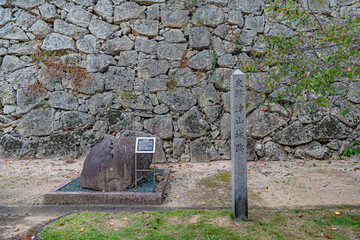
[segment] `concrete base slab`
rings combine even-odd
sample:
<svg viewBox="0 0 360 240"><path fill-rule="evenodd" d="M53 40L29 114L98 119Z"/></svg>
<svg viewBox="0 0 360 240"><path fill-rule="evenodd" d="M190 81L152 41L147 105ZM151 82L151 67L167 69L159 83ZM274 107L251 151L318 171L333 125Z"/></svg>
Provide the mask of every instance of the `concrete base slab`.
<svg viewBox="0 0 360 240"><path fill-rule="evenodd" d="M96 204L117 205L121 204L138 205L138 204L145 205L158 205L162 203L163 199L164 192L170 173L170 169L164 169L164 180L160 182L154 192L62 192L58 190L70 183L80 176L77 176L62 184L54 188L49 192L44 195L44 204L51 205L87 205Z"/></svg>

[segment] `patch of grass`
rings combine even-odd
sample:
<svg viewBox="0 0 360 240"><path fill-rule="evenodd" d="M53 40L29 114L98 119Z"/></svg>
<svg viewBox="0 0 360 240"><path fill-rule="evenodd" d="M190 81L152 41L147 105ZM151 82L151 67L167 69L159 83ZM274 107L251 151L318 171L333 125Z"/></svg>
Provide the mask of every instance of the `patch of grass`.
<svg viewBox="0 0 360 240"><path fill-rule="evenodd" d="M128 90L126 90L118 92L119 98L120 96L123 101L128 102L128 101L133 99L137 99L137 97L133 92Z"/></svg>
<svg viewBox="0 0 360 240"><path fill-rule="evenodd" d="M326 238L326 234L330 234L333 239L355 239L360 237L360 209L343 209L340 215L336 215L333 211L328 209L318 210L267 211L255 209L249 212L249 221L235 222L231 217L233 211L227 210L223 211L195 210L180 210L131 213L124 212L115 214L111 213L89 212L76 213L66 216L47 226L41 233L41 239L182 239L296 239L313 239Z"/></svg>
<svg viewBox="0 0 360 240"><path fill-rule="evenodd" d="M231 171L223 171L218 173L203 179L201 183L201 184L207 186L205 187L215 188L225 186L230 186L231 188Z"/></svg>
<svg viewBox="0 0 360 240"><path fill-rule="evenodd" d="M178 82L173 78L170 78L167 82L166 80L166 84L167 88L171 90L176 88L178 86Z"/></svg>

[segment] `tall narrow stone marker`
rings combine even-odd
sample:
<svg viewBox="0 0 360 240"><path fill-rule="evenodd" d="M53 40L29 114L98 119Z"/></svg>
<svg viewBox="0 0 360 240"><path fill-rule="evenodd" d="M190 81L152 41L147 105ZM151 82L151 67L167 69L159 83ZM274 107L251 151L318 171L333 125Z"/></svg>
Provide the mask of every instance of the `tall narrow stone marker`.
<svg viewBox="0 0 360 240"><path fill-rule="evenodd" d="M248 207L247 184L247 171L246 146L247 148L246 139L246 120L245 87L245 74L239 70L237 70L230 76L231 96L231 148L232 170L232 205L235 221L239 221L243 219L248 220Z"/></svg>

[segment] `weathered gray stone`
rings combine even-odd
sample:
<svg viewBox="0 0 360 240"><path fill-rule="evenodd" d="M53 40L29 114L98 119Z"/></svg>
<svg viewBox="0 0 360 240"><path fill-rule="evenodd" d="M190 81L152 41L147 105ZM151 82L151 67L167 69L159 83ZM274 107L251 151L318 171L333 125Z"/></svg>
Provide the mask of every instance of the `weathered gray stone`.
<svg viewBox="0 0 360 240"><path fill-rule="evenodd" d="M187 48L187 44L170 44L166 42L160 42L158 45L157 51L157 55L159 59L165 59L174 61L175 60L181 60L183 57Z"/></svg>
<svg viewBox="0 0 360 240"><path fill-rule="evenodd" d="M77 110L78 106L79 106L77 98L73 95L73 94L62 91L56 91L52 93L49 98L49 103L51 107L56 108L67 110Z"/></svg>
<svg viewBox="0 0 360 240"><path fill-rule="evenodd" d="M38 136L43 136L50 135L54 129L54 116L55 110L53 109L44 109L40 108L38 109L32 110L31 112L23 116L20 121L16 128L16 132L21 136L23 137Z"/></svg>
<svg viewBox="0 0 360 240"><path fill-rule="evenodd" d="M122 98L121 103L124 108L128 108L136 110L148 111L152 111L153 109L152 103L151 102L148 98L143 95L141 95L133 99L123 99Z"/></svg>
<svg viewBox="0 0 360 240"><path fill-rule="evenodd" d="M273 140L280 144L290 146L295 146L311 142L312 141L312 137L310 129L307 127L303 127L301 123L299 122L295 122L295 123L283 129L276 134L273 138Z"/></svg>
<svg viewBox="0 0 360 240"><path fill-rule="evenodd" d="M270 141L265 144L265 157L267 157L269 161L270 160L278 161L283 160L287 157L287 153L286 152L281 145L278 144L271 141Z"/></svg>
<svg viewBox="0 0 360 240"><path fill-rule="evenodd" d="M138 51L143 52L149 54L155 53L157 49L157 42L154 40L150 40L146 37L138 36L135 40L135 50Z"/></svg>
<svg viewBox="0 0 360 240"><path fill-rule="evenodd" d="M241 28L242 26L243 28L244 23L244 19L242 14L241 11L233 10L232 9L229 13L228 23L236 25ZM246 19L250 17L248 15L248 17Z"/></svg>
<svg viewBox="0 0 360 240"><path fill-rule="evenodd" d="M94 5L94 0L73 0L74 3L81 5L85 7L88 7Z"/></svg>
<svg viewBox="0 0 360 240"><path fill-rule="evenodd" d="M35 22L29 30L30 31L35 35L37 39L44 39L52 30L50 26L46 22L42 20L39 20Z"/></svg>
<svg viewBox="0 0 360 240"><path fill-rule="evenodd" d="M159 5L158 4L154 4L150 6L147 9L147 18L152 20L159 19L160 15Z"/></svg>
<svg viewBox="0 0 360 240"><path fill-rule="evenodd" d="M356 80L358 81L354 81L349 84L347 96L346 96L348 100L358 104L360 103L360 80Z"/></svg>
<svg viewBox="0 0 360 240"><path fill-rule="evenodd" d="M173 90L162 92L158 92L157 96L159 100L159 101L167 106L172 110L177 112L181 112L189 110L191 107L195 105L197 101L195 96L188 90L185 88L181 87Z"/></svg>
<svg viewBox="0 0 360 240"><path fill-rule="evenodd" d="M254 40L254 39L257 35L257 32L251 29L252 30L245 29L239 33L238 40L238 44L243 45L247 45L245 46L252 45Z"/></svg>
<svg viewBox="0 0 360 240"><path fill-rule="evenodd" d="M10 22L1 28L0 29L0 38L12 40L26 41L30 40L29 39L25 32L20 28L16 26L15 25L13 22Z"/></svg>
<svg viewBox="0 0 360 240"><path fill-rule="evenodd" d="M24 114L35 108L43 105L44 103L44 96L47 94L44 92L37 92L33 93L28 91L25 90L27 89L20 90L22 89L18 89L17 92L17 97L16 114ZM30 94L34 94L34 96L32 95Z"/></svg>
<svg viewBox="0 0 360 240"><path fill-rule="evenodd" d="M185 144L186 140L183 138L174 138L173 141L173 149L172 156L176 158L180 157L184 152L185 150Z"/></svg>
<svg viewBox="0 0 360 240"><path fill-rule="evenodd" d="M184 137L189 139L193 139L206 135L208 129L210 129L210 126L205 120L196 106L194 106L182 116L179 118L178 122L178 126L181 133Z"/></svg>
<svg viewBox="0 0 360 240"><path fill-rule="evenodd" d="M286 36L293 35L294 33L290 28L282 24L274 23L268 21L265 26L265 33L267 33L269 35L277 36L281 37L282 36Z"/></svg>
<svg viewBox="0 0 360 240"><path fill-rule="evenodd" d="M15 91L13 90L12 86L5 81L1 81L1 76L0 79L0 101L1 105L11 105L15 104L16 99L15 95Z"/></svg>
<svg viewBox="0 0 360 240"><path fill-rule="evenodd" d="M263 10L264 10L265 6L265 5L264 1L260 0L231 0L229 3L229 8L242 11L244 13L250 14L260 15Z"/></svg>
<svg viewBox="0 0 360 240"><path fill-rule="evenodd" d="M80 112L74 111L69 111L67 112L62 112L60 120L60 124L63 130L72 130L78 128L86 129L89 128L94 125L95 121L95 118L91 115Z"/></svg>
<svg viewBox="0 0 360 240"><path fill-rule="evenodd" d="M134 24L133 33L134 36L139 36L137 35L143 36L152 37L150 38L157 36L159 29L159 25L158 21L154 20L150 20L144 19L146 20L136 20Z"/></svg>
<svg viewBox="0 0 360 240"><path fill-rule="evenodd" d="M210 45L210 33L207 27L193 27L190 29L189 38L189 44L191 48L196 49L201 49L208 48Z"/></svg>
<svg viewBox="0 0 360 240"><path fill-rule="evenodd" d="M198 104L202 107L210 106L215 105L220 102L220 95L216 90L213 85L214 84L209 84L203 87L197 87L192 89L192 93L195 95L198 100Z"/></svg>
<svg viewBox="0 0 360 240"><path fill-rule="evenodd" d="M185 27L187 25L189 18L189 11L184 9L179 5L162 5L161 8L161 23L162 23L164 27L179 28Z"/></svg>
<svg viewBox="0 0 360 240"><path fill-rule="evenodd" d="M81 52L88 53L98 53L100 49L101 44L100 43L97 39L97 38L92 35L86 35L84 38L76 41L76 46Z"/></svg>
<svg viewBox="0 0 360 240"><path fill-rule="evenodd" d="M0 137L0 157L3 159L11 159L18 158L22 159L27 158L25 159L33 158L38 145L38 141L34 140L26 140L18 138L8 135L4 135Z"/></svg>
<svg viewBox="0 0 360 240"><path fill-rule="evenodd" d="M349 128L340 122L335 118L331 116L326 116L325 118L315 125L312 131L313 137L314 140L323 141L325 141L333 139L346 139L349 134Z"/></svg>
<svg viewBox="0 0 360 240"><path fill-rule="evenodd" d="M30 67L23 68L15 71L9 74L5 75L5 78L8 83L12 84L12 85L14 89L18 89L20 87L27 87L28 85L35 84L37 81L38 67L34 66L30 66Z"/></svg>
<svg viewBox="0 0 360 240"><path fill-rule="evenodd" d="M130 50L133 48L134 44L135 43L126 36L124 36L120 38L119 37L112 39L108 40L104 43L103 44L101 49L104 53L108 54L115 55L120 53L120 51L125 51Z"/></svg>
<svg viewBox="0 0 360 240"><path fill-rule="evenodd" d="M135 77L135 70L132 69L127 67L116 67L110 66L107 74L107 78L105 84L105 89L108 90L133 90Z"/></svg>
<svg viewBox="0 0 360 240"><path fill-rule="evenodd" d="M312 102L309 102L308 105L311 109L311 112L309 112L305 105L302 103L299 104L299 111L298 116L299 120L302 124L306 124L315 123L319 121L323 118L323 115L321 107L317 104Z"/></svg>
<svg viewBox="0 0 360 240"><path fill-rule="evenodd" d="M312 142L298 147L295 150L294 156L297 158L306 159L306 160L311 159L326 159L329 155L329 149L324 146L322 146L319 142L315 141Z"/></svg>
<svg viewBox="0 0 360 240"><path fill-rule="evenodd" d="M165 60L164 60L144 59L139 62L138 67L137 74L139 78L147 79L150 78L155 77L162 74L166 74L169 68L169 63Z"/></svg>
<svg viewBox="0 0 360 240"><path fill-rule="evenodd" d="M224 113L220 121L221 135L222 138L226 140L229 140L231 136L231 115L228 113Z"/></svg>
<svg viewBox="0 0 360 240"><path fill-rule="evenodd" d="M111 92L103 94L99 93L95 95L94 95L89 99L86 102L89 110L92 115L95 115L99 113L105 112L110 106L112 102L113 96L113 95Z"/></svg>
<svg viewBox="0 0 360 240"><path fill-rule="evenodd" d="M134 2L127 2L119 6L116 6L114 10L114 23L117 24L122 23L120 22L128 21L136 19L138 19L140 15L143 11L142 7L137 4Z"/></svg>
<svg viewBox="0 0 360 240"><path fill-rule="evenodd" d="M65 50L75 50L75 43L73 39L69 37L56 33L50 33L44 40L44 41L41 47L44 50L50 51Z"/></svg>
<svg viewBox="0 0 360 240"><path fill-rule="evenodd" d="M85 131L81 138L80 143L80 149L79 149L81 154L88 155L89 150L94 146L103 140L106 135L102 133L98 132L90 131ZM108 136L106 136L110 139L114 139L114 137L110 135Z"/></svg>
<svg viewBox="0 0 360 240"><path fill-rule="evenodd" d="M246 78L246 86L249 90L253 90L257 92L265 92L267 93L271 91L263 81L268 77L267 73L257 72L259 73L253 73L249 75L249 78Z"/></svg>
<svg viewBox="0 0 360 240"><path fill-rule="evenodd" d="M119 26L114 25L107 23L104 21L96 19L92 19L89 25L89 31L98 38L101 39L108 39L113 33L119 29Z"/></svg>
<svg viewBox="0 0 360 240"><path fill-rule="evenodd" d="M108 67L112 65L116 65L116 62L112 56L104 54L98 54L96 55L88 55L87 58L87 71L90 72L105 72L108 68Z"/></svg>
<svg viewBox="0 0 360 240"><path fill-rule="evenodd" d="M216 27L217 28L213 31L213 35L214 34L219 37L223 39L226 37L231 29L231 27L229 25L221 24Z"/></svg>
<svg viewBox="0 0 360 240"><path fill-rule="evenodd" d="M155 114L165 114L169 112L169 110L166 106L160 105L156 105L153 111Z"/></svg>
<svg viewBox="0 0 360 240"><path fill-rule="evenodd" d="M222 40L220 38L216 37L217 38L212 38L212 48L215 53L217 56L221 56L225 54L226 54L227 50L225 51L224 45Z"/></svg>
<svg viewBox="0 0 360 240"><path fill-rule="evenodd" d="M5 105L3 108L3 113L6 114L11 114L15 112L16 112L16 106L14 105ZM9 133L13 131L13 128L11 127L9 127L5 129L4 128L3 133L7 134L5 133Z"/></svg>
<svg viewBox="0 0 360 240"><path fill-rule="evenodd" d="M167 90L166 79L160 78L150 78L145 81L145 86L144 90L145 92L154 93L161 91L165 91Z"/></svg>
<svg viewBox="0 0 360 240"><path fill-rule="evenodd" d="M214 86L218 89L224 91L229 91L230 89L230 77L233 72L233 70L232 69L222 68L217 68L212 74L209 79L210 82L214 83Z"/></svg>
<svg viewBox="0 0 360 240"><path fill-rule="evenodd" d="M326 147L328 147L330 149L337 151L339 151L340 147L340 143L339 140L334 140L330 141L327 145L326 143Z"/></svg>
<svg viewBox="0 0 360 240"><path fill-rule="evenodd" d="M249 136L255 138L263 138L280 127L284 125L287 121L286 119L280 116L274 115L276 114L266 112L261 109L257 109L248 116L247 121L247 136Z"/></svg>
<svg viewBox="0 0 360 240"><path fill-rule="evenodd" d="M124 130L131 129L133 125L134 119L134 115L130 112L123 112L119 110L111 110L113 109L98 114L98 117L103 120L103 124L105 125L109 125L109 132L112 133L116 133L120 132Z"/></svg>
<svg viewBox="0 0 360 240"><path fill-rule="evenodd" d="M129 138L110 140L105 140L93 147L85 160L82 172L80 176L80 183L82 187L89 188L101 191L103 190L108 192L125 190L135 184L135 147L136 137ZM149 169L152 160L152 156L148 154L138 154L137 159L137 169ZM137 172L138 182L139 183L148 177L149 172Z"/></svg>
<svg viewBox="0 0 360 240"><path fill-rule="evenodd" d="M48 3L42 4L44 5L39 6L39 8L41 15L42 19L46 21L53 22L58 16L56 11L56 7L53 5Z"/></svg>
<svg viewBox="0 0 360 240"><path fill-rule="evenodd" d="M257 161L258 159L258 157L256 153L256 142L255 140L251 138L247 138L246 142L247 144L247 149L246 147L247 152L246 159L248 161Z"/></svg>
<svg viewBox="0 0 360 240"><path fill-rule="evenodd" d="M36 156L38 158L46 158L67 157L77 157L79 154L78 144L79 140L77 135L72 132L65 132L63 133L57 133L41 139L39 142L37 151Z"/></svg>
<svg viewBox="0 0 360 240"><path fill-rule="evenodd" d="M11 21L12 15L11 9L9 8L4 8L0 7L0 27L4 26L6 24Z"/></svg>
<svg viewBox="0 0 360 240"><path fill-rule="evenodd" d="M165 3L165 0L135 0L135 2L139 3L137 4L145 5L158 4Z"/></svg>
<svg viewBox="0 0 360 240"><path fill-rule="evenodd" d="M190 68L181 68L175 73L174 78L175 80L178 84L178 86L189 87L193 86L199 83L200 79L192 72Z"/></svg>
<svg viewBox="0 0 360 240"><path fill-rule="evenodd" d="M36 41L30 41L20 44L15 44L11 46L8 50L8 54L21 55L19 56L24 55L31 55L34 51L39 45L40 44Z"/></svg>
<svg viewBox="0 0 360 240"><path fill-rule="evenodd" d="M236 58L230 54L225 54L221 56L218 60L218 66L224 68L233 68L236 63Z"/></svg>
<svg viewBox="0 0 360 240"><path fill-rule="evenodd" d="M121 51L120 54L118 62L118 66L121 67L134 67L137 65L138 55L137 51ZM136 45L135 43L135 47L136 49Z"/></svg>
<svg viewBox="0 0 360 240"><path fill-rule="evenodd" d="M341 96L337 97L332 101L330 109L331 109L331 115L335 116L338 119L343 123L348 126L351 127L357 126L360 121L360 109L355 105L350 103L345 99ZM346 110L350 111L344 116L343 113Z"/></svg>
<svg viewBox="0 0 360 240"><path fill-rule="evenodd" d="M99 15L109 23L112 23L113 21L113 2L110 0L98 0L96 5L94 9L95 13Z"/></svg>
<svg viewBox="0 0 360 240"><path fill-rule="evenodd" d="M10 55L6 55L3 59L1 66L1 71L3 71L5 73L12 72L19 69L24 67L27 65L26 62L23 61L18 58L18 57Z"/></svg>
<svg viewBox="0 0 360 240"><path fill-rule="evenodd" d="M206 115L210 122L211 123L212 123L216 120L217 120L220 115L222 110L222 106L218 105L214 105L216 106L207 106L203 108L204 111Z"/></svg>
<svg viewBox="0 0 360 240"><path fill-rule="evenodd" d="M173 127L172 116L168 114L169 115L161 116L157 116L153 118L148 119L144 121L144 128L151 133L165 140L171 139L173 136Z"/></svg>
<svg viewBox="0 0 360 240"><path fill-rule="evenodd" d="M245 20L245 26L243 26L247 29L250 29L256 31L258 33L263 33L265 28L265 17L263 16L247 16Z"/></svg>
<svg viewBox="0 0 360 240"><path fill-rule="evenodd" d="M170 43L182 43L186 42L186 37L185 39L184 35L181 30L173 29L171 29L163 34L163 37L165 37L165 41L169 42Z"/></svg>
<svg viewBox="0 0 360 240"><path fill-rule="evenodd" d="M193 69L200 70L210 70L214 67L216 66L216 60L213 55L209 50L203 50L195 55L189 59L188 64L189 67Z"/></svg>
<svg viewBox="0 0 360 240"><path fill-rule="evenodd" d="M197 139L190 143L191 162L207 162L216 160L220 160L220 156L217 152L214 147L209 140L210 139L203 137L205 138L201 138Z"/></svg>
<svg viewBox="0 0 360 240"><path fill-rule="evenodd" d="M35 7L40 6L40 5L45 3L45 0L14 0L16 1L12 1L12 4L21 8L23 8L29 10Z"/></svg>
<svg viewBox="0 0 360 240"><path fill-rule="evenodd" d="M87 78L80 84L76 85L75 84L73 81L70 81L69 88L74 89L79 92L81 93L88 94L93 94L104 91L104 87L105 79L106 78L105 74L99 73L89 73Z"/></svg>
<svg viewBox="0 0 360 240"><path fill-rule="evenodd" d="M56 19L54 22L54 31L61 34L72 37L73 38L76 40L84 38L89 32L88 30L68 23L59 19Z"/></svg>
<svg viewBox="0 0 360 240"><path fill-rule="evenodd" d="M66 20L73 24L74 24L83 28L87 28L89 25L90 21L92 17L92 14L84 9L78 7L76 8L71 9L67 15Z"/></svg>
<svg viewBox="0 0 360 240"><path fill-rule="evenodd" d="M360 124L359 124L356 129L352 132L351 137L354 139L360 139Z"/></svg>
<svg viewBox="0 0 360 240"><path fill-rule="evenodd" d="M193 24L198 25L205 25L213 27L215 27L223 23L224 19L224 14L222 10L222 9L214 5L204 5L206 6L199 7L193 15L192 20Z"/></svg>

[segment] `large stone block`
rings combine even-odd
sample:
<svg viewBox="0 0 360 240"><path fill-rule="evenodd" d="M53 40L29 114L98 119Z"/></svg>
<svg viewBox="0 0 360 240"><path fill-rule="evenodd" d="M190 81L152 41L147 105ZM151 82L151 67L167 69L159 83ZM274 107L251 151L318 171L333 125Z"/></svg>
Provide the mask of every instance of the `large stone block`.
<svg viewBox="0 0 360 240"><path fill-rule="evenodd" d="M172 110L177 112L181 112L189 110L191 107L195 105L197 101L195 96L188 90L185 88L180 87L182 88L177 88L173 90L161 92L160 91L157 95L159 101L167 106Z"/></svg>
<svg viewBox="0 0 360 240"><path fill-rule="evenodd" d="M278 144L271 141L270 141L265 144L265 158L266 156L268 160L280 161L283 160L287 157L287 153L286 152L281 145Z"/></svg>
<svg viewBox="0 0 360 240"><path fill-rule="evenodd" d="M97 54L99 55L88 55L87 58L87 71L90 72L105 72L108 68L108 67L112 65L116 65L116 61L114 59L111 55L101 54Z"/></svg>
<svg viewBox="0 0 360 240"><path fill-rule="evenodd" d="M197 107L195 106L178 119L178 126L181 133L184 137L189 139L193 139L206 135L208 129L210 129L210 125L205 121Z"/></svg>
<svg viewBox="0 0 360 240"><path fill-rule="evenodd" d="M197 87L192 89L192 93L195 95L198 100L200 107L203 107L215 105L220 102L220 95L218 91L217 92L213 85L214 84L209 84L203 87Z"/></svg>
<svg viewBox="0 0 360 240"><path fill-rule="evenodd" d="M135 184L135 147L136 137L128 138L111 140L107 139L93 147L86 158L80 178L80 183L82 187L101 191L104 190L108 192L115 191L121 191L127 189ZM150 154L137 154L137 169L149 169L152 159ZM138 184L149 176L149 172L138 172Z"/></svg>
<svg viewBox="0 0 360 240"><path fill-rule="evenodd" d="M78 101L76 97L72 94L67 92L61 91L56 91L52 93L51 93L49 97L49 103L52 108L57 108L67 110L77 110L78 106Z"/></svg>
<svg viewBox="0 0 360 240"><path fill-rule="evenodd" d="M295 122L295 123L283 129L276 134L273 138L273 140L280 144L290 146L295 146L311 142L312 140L312 135L310 130L309 127L305 127L299 122Z"/></svg>
<svg viewBox="0 0 360 240"><path fill-rule="evenodd" d="M326 117L315 125L312 131L313 139L316 140L321 141L325 141L333 139L346 139L350 132L350 129L343 124L334 117L330 116L326 116Z"/></svg>
<svg viewBox="0 0 360 240"><path fill-rule="evenodd" d="M201 49L208 48L210 45L210 33L207 27L194 27L190 29L189 40L189 45L194 49Z"/></svg>
<svg viewBox="0 0 360 240"><path fill-rule="evenodd" d="M204 5L206 6L199 7L194 14L192 18L192 22L196 25L205 25L213 27L215 27L223 23L224 19L224 14L221 8L218 7L214 5Z"/></svg>
<svg viewBox="0 0 360 240"><path fill-rule="evenodd" d="M8 135L4 135L0 137L0 158L6 159L21 158L31 158L35 157L35 153L38 145L38 141L36 140L26 140L18 138Z"/></svg>
<svg viewBox="0 0 360 240"><path fill-rule="evenodd" d="M330 152L328 148L324 146L322 146L319 142L315 141L312 142L298 147L295 150L294 156L297 158L306 159L306 160L311 159L325 159L328 157L329 157Z"/></svg>
<svg viewBox="0 0 360 240"><path fill-rule="evenodd" d="M89 32L87 29L76 26L77 25L70 24L65 21L59 20L61 19L56 19L54 22L54 31L61 34L72 37L73 38L76 40L84 38Z"/></svg>
<svg viewBox="0 0 360 240"><path fill-rule="evenodd" d="M112 55L116 55L120 53L120 51L125 51L133 49L134 43L129 37L125 36L121 37L122 38L117 37L113 39L108 40L102 45L101 49L104 53Z"/></svg>
<svg viewBox="0 0 360 240"><path fill-rule="evenodd" d="M175 60L181 60L183 57L187 48L187 44L170 44L166 42L162 42L158 44L157 50L157 54L159 59L165 59L174 61Z"/></svg>
<svg viewBox="0 0 360 240"><path fill-rule="evenodd" d="M144 128L151 133L165 140L170 139L173 137L173 127L172 116L170 115L167 115L163 116L157 116L153 118L144 121Z"/></svg>
<svg viewBox="0 0 360 240"><path fill-rule="evenodd" d="M280 127L284 125L287 121L286 118L279 116L269 112L267 112L262 109L258 109L253 112L247 117L247 136L249 136L255 138L263 138Z"/></svg>
<svg viewBox="0 0 360 240"><path fill-rule="evenodd" d="M214 67L216 66L216 60L210 50L204 50L191 57L188 61L188 66L193 69L198 70L210 70Z"/></svg>
<svg viewBox="0 0 360 240"><path fill-rule="evenodd" d="M147 79L158 76L162 74L166 74L170 66L167 60L160 60L148 59L144 59L139 62L138 67L137 73L139 78Z"/></svg>
<svg viewBox="0 0 360 240"><path fill-rule="evenodd" d="M88 114L80 112L75 111L71 111L67 112L63 112L60 119L60 124L63 130L71 130L79 128L83 128L84 129L89 128L94 125L95 121L94 117Z"/></svg>
<svg viewBox="0 0 360 240"><path fill-rule="evenodd" d="M209 140L210 139L203 137L205 138L201 138L194 140L196 141L191 142L190 146L191 162L207 162L216 160L220 160L220 156L217 152L214 147Z"/></svg>
<svg viewBox="0 0 360 240"><path fill-rule="evenodd" d="M96 19L92 19L89 26L89 31L98 38L101 39L108 39L113 33L119 29L119 26L110 24L104 21Z"/></svg>
<svg viewBox="0 0 360 240"><path fill-rule="evenodd" d="M50 33L44 40L44 41L41 47L44 50L50 51L65 50L75 50L75 43L73 39L67 36L62 35L57 33Z"/></svg>
<svg viewBox="0 0 360 240"><path fill-rule="evenodd" d="M40 108L38 109L32 110L31 112L25 115L21 118L19 123L15 130L19 135L23 137L38 136L43 136L50 135L53 131L55 128L55 123L54 118L55 110L53 109L44 109Z"/></svg>
<svg viewBox="0 0 360 240"><path fill-rule="evenodd" d="M135 75L135 70L132 69L127 67L119 67L111 66L108 71L107 73L107 77L105 83L105 89L108 90L133 90Z"/></svg>
<svg viewBox="0 0 360 240"><path fill-rule="evenodd" d="M78 7L71 9L67 15L66 21L67 19L67 21L83 28L87 28L89 25L90 21L92 17L92 14L86 10Z"/></svg>
<svg viewBox="0 0 360 240"><path fill-rule="evenodd" d="M91 53L98 53L100 49L101 45L97 38L92 35L86 35L84 38L76 41L76 46L81 52L93 54Z"/></svg>
<svg viewBox="0 0 360 240"><path fill-rule="evenodd" d="M185 27L187 25L189 18L189 10L187 10L183 9L180 5L162 5L161 10L161 21L164 27L168 27L179 28Z"/></svg>
<svg viewBox="0 0 360 240"><path fill-rule="evenodd" d="M138 35L142 36L151 37L151 38L157 36L159 29L159 25L158 21L154 20L138 20L134 23L133 34L133 35L138 36Z"/></svg>
<svg viewBox="0 0 360 240"><path fill-rule="evenodd" d="M10 22L1 28L0 29L0 38L12 40L26 41L30 40L29 39L25 32L20 28L16 26L15 25L13 22Z"/></svg>
<svg viewBox="0 0 360 240"><path fill-rule="evenodd" d="M111 23L113 20L113 2L110 0L98 0L96 5L95 6L94 10L96 14L100 15L103 18L109 23Z"/></svg>
<svg viewBox="0 0 360 240"><path fill-rule="evenodd" d="M68 157L77 157L79 154L79 146L80 136L72 132L66 132L62 133L53 134L47 137L40 139L37 150L36 157L39 158L45 158Z"/></svg>
<svg viewBox="0 0 360 240"><path fill-rule="evenodd" d="M126 2L119 6L116 6L114 10L114 23L117 24L118 24L125 21L129 21L131 20L138 19L140 15L143 11L143 8L134 2Z"/></svg>

